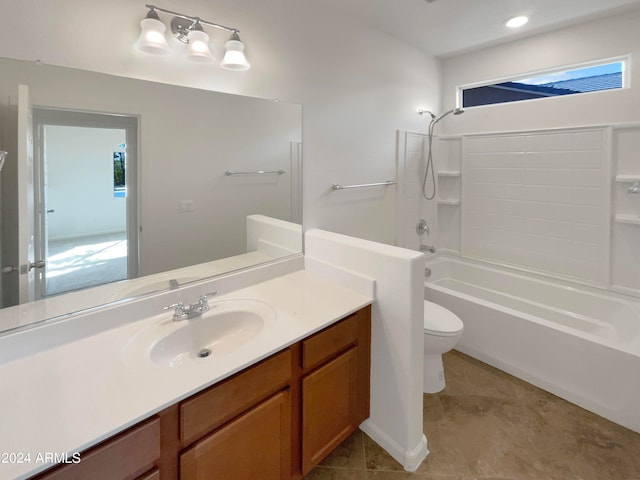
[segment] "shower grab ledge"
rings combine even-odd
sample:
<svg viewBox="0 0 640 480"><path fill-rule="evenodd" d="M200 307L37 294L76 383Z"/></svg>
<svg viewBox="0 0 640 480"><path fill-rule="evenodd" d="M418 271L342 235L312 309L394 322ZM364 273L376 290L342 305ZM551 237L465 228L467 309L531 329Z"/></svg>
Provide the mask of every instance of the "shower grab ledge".
<svg viewBox="0 0 640 480"><path fill-rule="evenodd" d="M437 172L438 177L439 176L448 177L457 177L461 176L461 172L458 170L444 170L442 171Z"/></svg>
<svg viewBox="0 0 640 480"><path fill-rule="evenodd" d="M622 174L616 175L615 180L616 182L621 183L632 183L636 181L640 181L640 173L638 174Z"/></svg>
<svg viewBox="0 0 640 480"><path fill-rule="evenodd" d="M640 216L631 215L625 214L619 214L614 217L615 222L633 225L639 225L640 227Z"/></svg>
<svg viewBox="0 0 640 480"><path fill-rule="evenodd" d="M461 204L461 200L459 199L438 199L437 202L438 205L451 206L457 206Z"/></svg>
<svg viewBox="0 0 640 480"><path fill-rule="evenodd" d="M357 188L361 188L379 186L385 186L396 185L396 182L391 180L386 180L388 181L372 183L364 184L342 185L336 184L332 184L332 190L340 190Z"/></svg>

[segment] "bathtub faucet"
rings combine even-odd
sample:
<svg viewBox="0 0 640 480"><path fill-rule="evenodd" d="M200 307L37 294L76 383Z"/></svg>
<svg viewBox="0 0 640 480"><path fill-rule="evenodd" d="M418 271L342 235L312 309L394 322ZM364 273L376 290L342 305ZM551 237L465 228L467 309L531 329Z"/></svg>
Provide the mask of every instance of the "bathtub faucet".
<svg viewBox="0 0 640 480"><path fill-rule="evenodd" d="M435 246L429 245L420 245L420 251L423 252L435 253L436 251L436 250Z"/></svg>

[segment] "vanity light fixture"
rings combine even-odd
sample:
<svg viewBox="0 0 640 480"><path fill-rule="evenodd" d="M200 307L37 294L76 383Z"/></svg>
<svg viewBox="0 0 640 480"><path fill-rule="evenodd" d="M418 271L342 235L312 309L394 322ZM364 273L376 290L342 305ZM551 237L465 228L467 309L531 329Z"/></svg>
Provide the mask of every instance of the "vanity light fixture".
<svg viewBox="0 0 640 480"><path fill-rule="evenodd" d="M187 48L186 55L187 59L196 62L212 62L214 58L209 48L209 38L208 34L204 32L202 27L199 21L196 21L188 32L187 37L188 46Z"/></svg>
<svg viewBox="0 0 640 480"><path fill-rule="evenodd" d="M234 31L225 45L226 52L221 64L222 67L231 70L245 70L251 68L244 54L244 44L241 42L236 30Z"/></svg>
<svg viewBox="0 0 640 480"><path fill-rule="evenodd" d="M199 17L191 16L168 10L149 4L145 4L149 11L144 19L140 22L141 34L135 45L136 50L146 54L161 55L171 53L165 37L165 24L160 20L157 11L175 15L170 24L173 35L180 41L187 44L186 58L195 62L210 62L215 59L209 47L209 36L203 29L202 24L231 32L230 38L225 45L226 52L220 66L229 70L246 70L251 67L244 53L244 44L240 39L238 29L229 27L204 20Z"/></svg>
<svg viewBox="0 0 640 480"><path fill-rule="evenodd" d="M524 26L527 22L528 24L528 17L524 16L517 16L509 19L505 24L508 28L518 28Z"/></svg>
<svg viewBox="0 0 640 480"><path fill-rule="evenodd" d="M146 54L164 55L171 53L165 37L165 33L166 27L160 20L154 8L151 8L145 18L140 22L141 32L140 36L135 46L136 50Z"/></svg>

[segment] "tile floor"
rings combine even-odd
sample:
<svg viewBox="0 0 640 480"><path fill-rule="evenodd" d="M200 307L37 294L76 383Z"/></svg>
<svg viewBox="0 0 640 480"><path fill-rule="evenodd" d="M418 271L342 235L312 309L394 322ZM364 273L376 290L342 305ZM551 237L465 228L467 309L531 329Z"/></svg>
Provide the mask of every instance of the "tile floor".
<svg viewBox="0 0 640 480"><path fill-rule="evenodd" d="M424 428L431 453L415 473L404 472L400 465L363 433L358 430L317 467L306 476L307 480L640 480L640 435L617 425L454 350L444 356L447 386L442 393L424 396Z"/></svg>

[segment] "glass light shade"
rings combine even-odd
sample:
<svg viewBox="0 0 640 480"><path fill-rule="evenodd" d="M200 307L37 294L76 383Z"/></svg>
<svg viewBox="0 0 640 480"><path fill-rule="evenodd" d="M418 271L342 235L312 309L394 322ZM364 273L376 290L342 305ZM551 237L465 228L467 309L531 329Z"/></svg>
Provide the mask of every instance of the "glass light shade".
<svg viewBox="0 0 640 480"><path fill-rule="evenodd" d="M250 65L244 54L244 44L239 40L232 39L225 43L226 52L221 63L221 67L230 70L249 70Z"/></svg>
<svg viewBox="0 0 640 480"><path fill-rule="evenodd" d="M171 53L165 37L165 33L166 27L160 20L152 18L145 18L140 22L141 30L142 30L139 38L135 45L135 49L143 53L158 55L165 55Z"/></svg>
<svg viewBox="0 0 640 480"><path fill-rule="evenodd" d="M204 31L198 30L191 30L188 34L188 44L186 56L190 61L199 62L212 62L214 59L209 47L209 36Z"/></svg>

